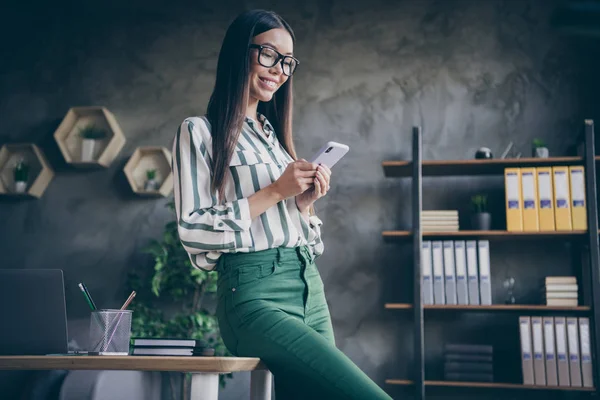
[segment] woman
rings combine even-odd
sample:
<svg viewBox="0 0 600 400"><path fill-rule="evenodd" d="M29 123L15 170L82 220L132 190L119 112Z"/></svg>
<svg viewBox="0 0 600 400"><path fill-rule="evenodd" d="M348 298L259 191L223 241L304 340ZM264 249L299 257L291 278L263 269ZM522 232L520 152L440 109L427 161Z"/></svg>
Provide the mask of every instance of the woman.
<svg viewBox="0 0 600 400"><path fill-rule="evenodd" d="M180 239L194 266L201 269L218 271L218 322L225 345L235 356L260 357L274 374L276 399L390 399L388 395L374 383L335 346L334 335L321 279L314 261L323 251L319 219L312 211L314 202L327 194L331 171L325 166L312 164L296 157L292 137L292 76L300 62L293 56L294 34L288 24L275 13L258 10L246 12L237 17L226 33L219 57L215 87L210 99L206 116L186 118L178 129L173 146L174 193Z"/></svg>

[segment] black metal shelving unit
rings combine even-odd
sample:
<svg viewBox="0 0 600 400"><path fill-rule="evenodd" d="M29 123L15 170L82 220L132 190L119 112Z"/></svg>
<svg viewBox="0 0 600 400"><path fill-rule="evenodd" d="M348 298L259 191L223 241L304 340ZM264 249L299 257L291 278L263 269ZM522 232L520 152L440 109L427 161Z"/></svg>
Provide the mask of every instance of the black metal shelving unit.
<svg viewBox="0 0 600 400"><path fill-rule="evenodd" d="M410 379L387 379L386 384L411 386L416 400L426 399L426 387L484 388L515 390L558 390L567 393L576 391L596 394L600 379L600 369L598 365L600 358L600 260L597 185L597 166L600 159L595 153L594 120L585 120L583 127L584 150L582 156L568 157L554 157L546 159L531 158L500 160L472 160L422 161L422 127L414 127L412 133L412 161L386 161L381 163L386 177L409 177L412 181L412 231L386 231L383 235L388 242L411 242L413 257L413 282L414 292L412 304L394 303L385 304L387 309L412 310L414 319L414 376ZM451 382L427 380L425 376L425 312L445 312L452 312L530 312L561 312L587 315L590 320L590 334L594 383L594 387L546 387L523 385L512 383ZM422 296L421 249L423 238L483 237L506 240L526 238L536 240L572 240L580 244L579 248L583 253L574 257L582 264L581 277L590 281L582 283L592 304L575 307L553 307L525 305L462 306L424 306ZM515 233L500 231L480 231L429 233L423 233L421 227L423 188L423 178L429 176L475 176L500 174L508 167L537 167L555 165L581 165L585 166L586 203L588 231Z"/></svg>

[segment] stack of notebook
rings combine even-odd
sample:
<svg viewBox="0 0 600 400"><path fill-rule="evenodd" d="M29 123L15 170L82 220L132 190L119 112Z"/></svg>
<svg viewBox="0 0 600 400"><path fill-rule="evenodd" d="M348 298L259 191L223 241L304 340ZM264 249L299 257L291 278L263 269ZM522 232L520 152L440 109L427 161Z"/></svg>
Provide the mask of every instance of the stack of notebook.
<svg viewBox="0 0 600 400"><path fill-rule="evenodd" d="M174 356L214 356L215 352L214 348L208 346L205 341L196 339L159 338L132 338L130 353L131 355Z"/></svg>
<svg viewBox="0 0 600 400"><path fill-rule="evenodd" d="M421 227L423 232L434 232L457 231L459 230L459 225L458 210L422 210Z"/></svg>
<svg viewBox="0 0 600 400"><path fill-rule="evenodd" d="M544 288L546 305L551 306L578 306L578 287L576 277L572 276L549 276L545 278L545 286Z"/></svg>
<svg viewBox="0 0 600 400"><path fill-rule="evenodd" d="M493 347L489 345L455 344L446 344L444 350L444 379L448 381L490 382L493 382Z"/></svg>

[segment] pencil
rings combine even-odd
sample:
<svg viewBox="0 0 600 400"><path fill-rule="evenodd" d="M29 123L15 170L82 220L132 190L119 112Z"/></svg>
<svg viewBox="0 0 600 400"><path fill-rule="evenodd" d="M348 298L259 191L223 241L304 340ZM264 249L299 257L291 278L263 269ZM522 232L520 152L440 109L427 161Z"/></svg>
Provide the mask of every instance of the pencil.
<svg viewBox="0 0 600 400"><path fill-rule="evenodd" d="M89 306L92 310L96 310L97 308L87 289L87 287L82 283L77 284L84 295L84 296Z"/></svg>
<svg viewBox="0 0 600 400"><path fill-rule="evenodd" d="M121 308L121 310L125 310L131 302L136 295L136 293L137 292L133 291L132 292L126 301Z"/></svg>

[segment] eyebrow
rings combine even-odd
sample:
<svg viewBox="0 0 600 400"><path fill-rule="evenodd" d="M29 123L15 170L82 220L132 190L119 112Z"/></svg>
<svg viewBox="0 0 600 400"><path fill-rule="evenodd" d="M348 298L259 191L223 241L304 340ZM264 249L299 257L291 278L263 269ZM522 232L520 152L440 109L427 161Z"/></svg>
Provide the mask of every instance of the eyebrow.
<svg viewBox="0 0 600 400"><path fill-rule="evenodd" d="M267 45L272 47L276 50L279 51L277 47L273 44L269 42L265 42L261 44L263 45ZM293 55L293 53L287 52L289 53L284 53L287 55Z"/></svg>

